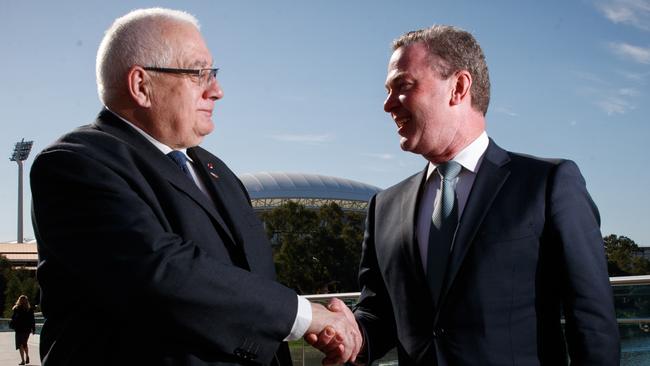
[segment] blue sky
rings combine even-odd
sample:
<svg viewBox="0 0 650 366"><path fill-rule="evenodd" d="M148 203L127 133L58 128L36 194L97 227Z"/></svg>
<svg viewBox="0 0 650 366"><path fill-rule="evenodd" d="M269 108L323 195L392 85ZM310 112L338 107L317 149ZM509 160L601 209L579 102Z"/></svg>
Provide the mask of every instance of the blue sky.
<svg viewBox="0 0 650 366"><path fill-rule="evenodd" d="M160 6L182 9L196 15L215 60L225 97L217 103L214 118L216 129L202 144L227 162L236 173L279 171L315 173L348 178L385 188L424 168L423 158L400 150L395 125L382 108L385 76L391 41L405 32L438 23L457 25L472 32L484 48L491 74L492 97L487 119L487 133L506 149L547 157L564 157L579 163L589 190L601 213L603 234L627 235L639 244L650 246L650 181L649 164L650 0L500 1L284 1L60 1L0 0L0 152L10 156L15 142L23 138L34 141L34 151L26 163L27 174L35 154L65 132L93 120L101 107L96 94L94 66L97 45L112 20L134 8ZM17 165L7 159L0 166L0 241L16 240ZM28 212L31 200L26 174L25 237L34 237Z"/></svg>

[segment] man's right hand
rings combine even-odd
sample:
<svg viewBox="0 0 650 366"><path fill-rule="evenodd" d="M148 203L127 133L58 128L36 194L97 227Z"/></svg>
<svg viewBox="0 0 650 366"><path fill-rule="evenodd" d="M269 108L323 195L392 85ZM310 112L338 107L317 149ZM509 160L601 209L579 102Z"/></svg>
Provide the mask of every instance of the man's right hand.
<svg viewBox="0 0 650 366"><path fill-rule="evenodd" d="M312 303L312 321L304 337L307 342L316 348L322 351L326 356L322 362L324 365L339 364L346 362L354 362L361 348L363 342L361 333L353 314L350 310L341 300L334 298L328 303L327 308L319 304Z"/></svg>

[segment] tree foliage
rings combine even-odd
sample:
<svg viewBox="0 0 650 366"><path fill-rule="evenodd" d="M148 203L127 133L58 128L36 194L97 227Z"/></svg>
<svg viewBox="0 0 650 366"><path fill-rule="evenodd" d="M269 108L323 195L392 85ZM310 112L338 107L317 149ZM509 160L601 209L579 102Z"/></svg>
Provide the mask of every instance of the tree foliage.
<svg viewBox="0 0 650 366"><path fill-rule="evenodd" d="M268 235L274 247L274 255L279 281L303 294L358 291L357 275L363 235L364 214L345 212L335 203L322 206L319 210L308 209L296 202L289 202L279 207L261 214ZM642 256L643 252L635 242L627 237L612 234L604 237L609 276L650 275L650 261Z"/></svg>
<svg viewBox="0 0 650 366"><path fill-rule="evenodd" d="M612 234L603 238L605 244L605 248L608 264L608 271L610 276L619 276L642 275L650 274L650 261L642 256L642 252L638 245L631 239L627 237Z"/></svg>
<svg viewBox="0 0 650 366"><path fill-rule="evenodd" d="M0 317L4 316L5 302L5 293L7 286L7 280L9 273L12 269L11 264L7 258L1 255L0 256L0 313Z"/></svg>
<svg viewBox="0 0 650 366"><path fill-rule="evenodd" d="M363 233L364 214L359 213L345 212L335 203L328 204L315 211L294 202L289 202L261 215L269 237L274 247L274 255L279 281L302 294L337 292L358 291L357 276Z"/></svg>
<svg viewBox="0 0 650 366"><path fill-rule="evenodd" d="M35 276L35 272L30 270L18 268L12 268L11 263L4 257L0 255L0 294L0 298L2 317L9 318L12 313L12 308L19 296L23 294L27 296L32 306L37 305L39 298L39 287Z"/></svg>

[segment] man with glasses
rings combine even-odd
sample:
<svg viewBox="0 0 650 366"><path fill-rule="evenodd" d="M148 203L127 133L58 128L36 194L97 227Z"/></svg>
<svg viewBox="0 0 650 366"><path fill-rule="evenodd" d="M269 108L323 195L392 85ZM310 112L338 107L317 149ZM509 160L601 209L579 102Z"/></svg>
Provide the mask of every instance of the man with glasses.
<svg viewBox="0 0 650 366"><path fill-rule="evenodd" d="M213 129L212 115L216 101L223 97L211 55L199 31L196 19L185 12L157 8L136 10L116 20L103 37L97 56L97 78L99 97L105 106L94 123L69 133L39 154L32 167L33 222L39 249L38 277L42 291L43 325L40 348L43 365L78 365L89 362L107 365L155 364L160 365L257 364L291 365L286 340L298 339L307 332L335 335L342 345L342 360L354 359L360 347L360 333L349 312L334 312L299 297L294 291L276 282L270 246L242 184L220 159L198 146Z"/></svg>

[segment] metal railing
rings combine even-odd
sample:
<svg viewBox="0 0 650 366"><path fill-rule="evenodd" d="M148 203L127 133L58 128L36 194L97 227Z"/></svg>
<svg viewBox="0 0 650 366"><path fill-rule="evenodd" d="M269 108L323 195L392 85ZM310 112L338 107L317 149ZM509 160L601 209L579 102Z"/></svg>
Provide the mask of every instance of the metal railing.
<svg viewBox="0 0 650 366"><path fill-rule="evenodd" d="M638 285L650 285L650 275L643 275L639 276L628 276L610 277L610 282L612 286Z"/></svg>

